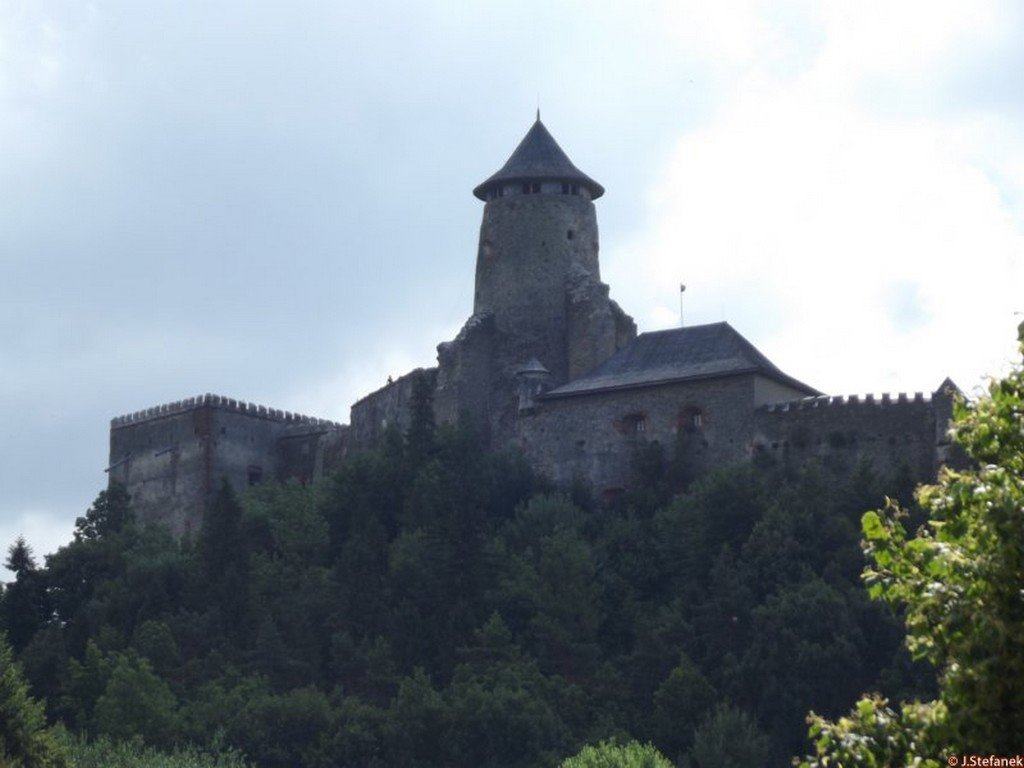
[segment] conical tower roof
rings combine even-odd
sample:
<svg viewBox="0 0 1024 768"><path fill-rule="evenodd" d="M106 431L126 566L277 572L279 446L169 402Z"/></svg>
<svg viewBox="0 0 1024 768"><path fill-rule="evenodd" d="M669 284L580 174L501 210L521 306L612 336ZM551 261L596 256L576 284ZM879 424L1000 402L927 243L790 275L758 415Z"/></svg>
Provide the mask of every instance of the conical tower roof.
<svg viewBox="0 0 1024 768"><path fill-rule="evenodd" d="M581 184L589 190L592 200L599 197L605 192L603 187L576 167L561 148L541 121L538 111L537 119L502 168L474 189L472 194L485 201L488 189L496 183L511 183L531 181L557 181Z"/></svg>

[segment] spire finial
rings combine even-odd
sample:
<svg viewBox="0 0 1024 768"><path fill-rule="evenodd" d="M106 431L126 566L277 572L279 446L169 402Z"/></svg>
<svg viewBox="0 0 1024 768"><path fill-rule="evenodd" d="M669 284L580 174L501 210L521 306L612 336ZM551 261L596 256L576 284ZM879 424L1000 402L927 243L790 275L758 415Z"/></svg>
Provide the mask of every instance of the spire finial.
<svg viewBox="0 0 1024 768"><path fill-rule="evenodd" d="M538 105L536 112L536 121L539 122L540 122L540 109Z"/></svg>

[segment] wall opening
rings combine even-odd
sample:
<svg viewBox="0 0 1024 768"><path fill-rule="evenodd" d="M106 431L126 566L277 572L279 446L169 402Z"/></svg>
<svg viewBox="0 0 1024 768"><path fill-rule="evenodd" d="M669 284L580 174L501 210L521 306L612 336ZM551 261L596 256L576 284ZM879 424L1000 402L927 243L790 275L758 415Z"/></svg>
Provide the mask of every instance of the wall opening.
<svg viewBox="0 0 1024 768"><path fill-rule="evenodd" d="M247 469L247 480L249 486L255 486L262 482L263 476L263 472L262 467L255 465L250 465Z"/></svg>
<svg viewBox="0 0 1024 768"><path fill-rule="evenodd" d="M677 419L677 429L682 432L693 433L702 431L705 425L705 417L703 411L698 407L693 405L689 405L682 408Z"/></svg>

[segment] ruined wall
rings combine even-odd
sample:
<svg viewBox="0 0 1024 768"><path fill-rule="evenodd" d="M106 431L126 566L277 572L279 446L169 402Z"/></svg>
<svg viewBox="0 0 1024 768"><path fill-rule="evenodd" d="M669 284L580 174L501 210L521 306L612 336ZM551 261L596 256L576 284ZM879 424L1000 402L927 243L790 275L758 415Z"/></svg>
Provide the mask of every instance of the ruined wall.
<svg viewBox="0 0 1024 768"><path fill-rule="evenodd" d="M566 291L567 309L568 380L572 380L588 373L636 337L636 323L609 296L609 287L586 274L579 274Z"/></svg>
<svg viewBox="0 0 1024 768"><path fill-rule="evenodd" d="M479 431L484 441L490 441L492 434L502 431L502 424L512 416L511 405L502 399L511 397L508 387L509 374L501 368L498 350L502 345L492 312L484 312L470 317L453 341L438 345L438 363L435 397L435 414L439 423L455 423L461 419L469 419Z"/></svg>
<svg viewBox="0 0 1024 768"><path fill-rule="evenodd" d="M633 476L633 459L639 447L655 441L661 444L667 457L673 456L678 430L684 430L693 471L698 473L747 459L750 454L750 428L754 413L754 375L743 375L726 378L665 384L659 386L564 397L548 397L541 400L535 412L522 415L519 422L519 443L536 467L559 483L568 483L576 479L587 480L598 492L627 487Z"/></svg>
<svg viewBox="0 0 1024 768"><path fill-rule="evenodd" d="M118 417L111 421L109 479L126 485L139 520L164 524L179 535L196 529L207 506L222 479L227 479L239 492L252 484L274 479L315 479L318 467L322 471L325 456L343 454L346 428L334 423L209 394ZM296 460L285 438L306 445L297 449L303 460Z"/></svg>
<svg viewBox="0 0 1024 768"><path fill-rule="evenodd" d="M349 435L350 443L353 449L363 450L375 447L389 427L394 427L403 432L408 428L410 420L410 408L415 378L423 374L435 379L437 372L436 368L425 369L419 368L397 379L356 402L351 408Z"/></svg>

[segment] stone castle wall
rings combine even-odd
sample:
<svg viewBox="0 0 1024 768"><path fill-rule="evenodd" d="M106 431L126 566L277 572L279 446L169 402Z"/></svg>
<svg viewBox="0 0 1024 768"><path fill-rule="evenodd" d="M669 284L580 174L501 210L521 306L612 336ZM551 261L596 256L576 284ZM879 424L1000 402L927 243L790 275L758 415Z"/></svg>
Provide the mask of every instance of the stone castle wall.
<svg viewBox="0 0 1024 768"><path fill-rule="evenodd" d="M415 380L420 376L436 377L436 368L425 369L419 368L401 377L359 400L351 406L349 437L351 446L356 449L367 449L376 446L389 428L395 428L404 433L410 422L410 408Z"/></svg>
<svg viewBox="0 0 1024 768"><path fill-rule="evenodd" d="M931 480L941 464L949 460L946 432L952 409L952 394L941 389L933 394L833 397L825 396L766 406L757 411L753 424L755 447L789 461L802 462L815 459L840 470L852 470L865 461L877 471L891 473L905 467L915 480Z"/></svg>
<svg viewBox="0 0 1024 768"><path fill-rule="evenodd" d="M684 473L691 478L765 454L783 461L801 463L816 460L837 471L850 472L866 461L880 474L891 475L905 468L914 481L932 480L940 464L950 460L945 432L952 406L952 394L941 390L931 396L864 398L807 398L777 402L800 393L755 374L566 397L541 397L532 411L521 414L519 422L520 445L535 465L557 483L587 480L597 492L613 492L629 486L635 479L635 458L639 449L657 441L667 459L681 461ZM764 405L766 397L776 400Z"/></svg>
<svg viewBox="0 0 1024 768"><path fill-rule="evenodd" d="M674 383L637 389L602 392L570 397L542 398L534 413L523 415L520 421L520 445L538 467L558 483L568 483L578 479L588 482L600 493L629 487L634 476L634 459L638 448L653 442L660 442L668 456L673 452L678 431L692 425L694 414L701 413L701 425L695 436L693 450L694 472L731 464L749 458L749 425L753 415L754 375Z"/></svg>
<svg viewBox="0 0 1024 768"><path fill-rule="evenodd" d="M142 521L165 523L176 535L194 530L220 482L226 478L237 491L266 480L296 478L309 481L323 464L324 450L328 448L336 455L342 454L346 428L339 424L208 394L112 419L110 435L110 480L124 484L132 497L136 513Z"/></svg>

